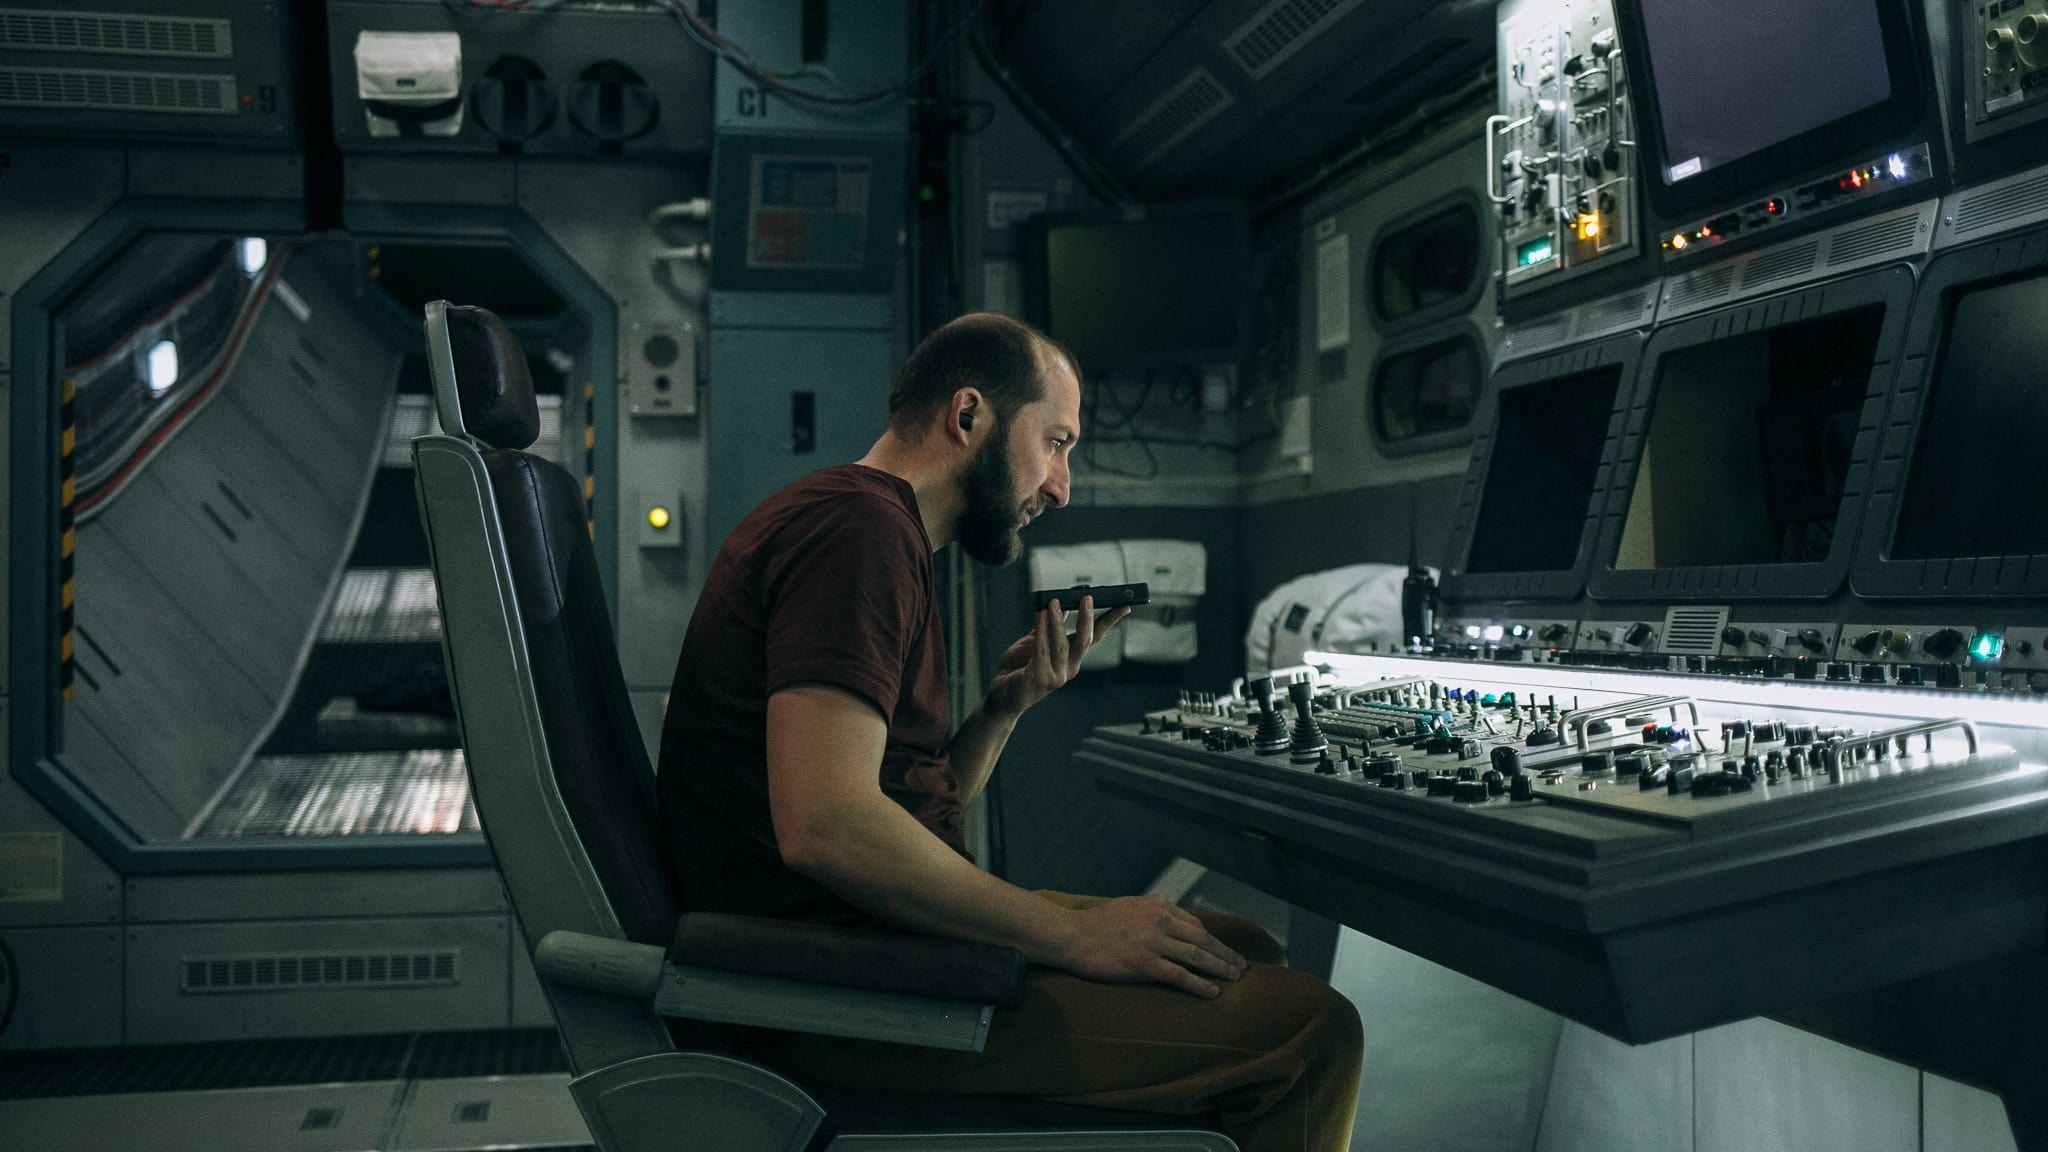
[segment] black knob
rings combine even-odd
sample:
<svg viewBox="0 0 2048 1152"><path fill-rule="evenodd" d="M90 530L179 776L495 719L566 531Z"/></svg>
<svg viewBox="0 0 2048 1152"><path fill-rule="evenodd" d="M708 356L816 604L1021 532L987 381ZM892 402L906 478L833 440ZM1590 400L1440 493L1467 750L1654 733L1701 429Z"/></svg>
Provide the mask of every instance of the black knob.
<svg viewBox="0 0 2048 1152"><path fill-rule="evenodd" d="M1827 645L1826 637L1819 629L1807 628L1799 631L1797 637L1801 646L1811 652L1818 653L1825 652Z"/></svg>
<svg viewBox="0 0 2048 1152"><path fill-rule="evenodd" d="M1807 761L1805 752L1799 748L1793 748L1786 753L1785 762L1787 773L1794 779L1802 778L1806 775Z"/></svg>
<svg viewBox="0 0 2048 1152"><path fill-rule="evenodd" d="M1961 686L1962 680L1960 666L1944 663L1936 665L1936 686L1947 688L1957 688Z"/></svg>
<svg viewBox="0 0 2048 1152"><path fill-rule="evenodd" d="M1901 685L1908 686L1923 686L1925 682L1924 670L1920 665L1914 664L1902 665L1897 669L1896 682Z"/></svg>
<svg viewBox="0 0 2048 1152"><path fill-rule="evenodd" d="M1760 757L1753 754L1745 757L1742 764L1741 773L1747 780L1754 781L1760 779L1764 774L1763 763Z"/></svg>
<svg viewBox="0 0 2048 1152"><path fill-rule="evenodd" d="M651 86L634 70L616 61L599 61L585 69L571 89L568 104L569 120L579 131L595 140L602 151L618 151L622 145L650 132L659 119L659 102Z"/></svg>
<svg viewBox="0 0 2048 1152"><path fill-rule="evenodd" d="M1669 774L1666 780L1667 791L1674 795L1684 793L1690 790L1693 781L1697 775L1697 768L1691 763L1681 764L1674 762L1669 767Z"/></svg>
<svg viewBox="0 0 2048 1152"><path fill-rule="evenodd" d="M1453 794L1453 801L1459 803L1479 803L1488 799L1488 791L1484 782L1477 780L1461 780L1456 782Z"/></svg>
<svg viewBox="0 0 2048 1152"><path fill-rule="evenodd" d="M1671 769L1669 764L1653 764L1641 773L1638 778L1639 790L1647 792L1664 785L1670 776Z"/></svg>
<svg viewBox="0 0 2048 1152"><path fill-rule="evenodd" d="M1927 636L1922 642L1922 647L1925 652L1939 660L1948 661L1960 652L1965 641L1965 634L1955 629L1942 629Z"/></svg>
<svg viewBox="0 0 2048 1152"><path fill-rule="evenodd" d="M1864 683L1870 683L1881 684L1889 682L1889 666L1878 663L1866 663L1860 670L1860 680Z"/></svg>
<svg viewBox="0 0 2048 1152"><path fill-rule="evenodd" d="M1614 762L1614 768L1618 778L1625 778L1637 776L1646 771L1650 763L1646 756L1639 754L1617 757Z"/></svg>
<svg viewBox="0 0 2048 1152"><path fill-rule="evenodd" d="M1612 752L1605 750L1597 750L1583 754L1581 758L1581 771L1587 775L1604 774L1613 771L1613 761Z"/></svg>
<svg viewBox="0 0 2048 1152"><path fill-rule="evenodd" d="M1829 662L1826 667L1826 680L1830 682L1847 682L1851 680L1851 664L1844 662Z"/></svg>
<svg viewBox="0 0 2048 1152"><path fill-rule="evenodd" d="M1742 647L1748 638L1744 629L1739 626L1730 625L1722 630L1721 637L1723 644L1728 647Z"/></svg>
<svg viewBox="0 0 2048 1152"><path fill-rule="evenodd" d="M1526 774L1518 774L1511 777L1509 783L1509 795L1512 800L1524 801L1532 799L1533 793L1533 787L1532 778Z"/></svg>
<svg viewBox="0 0 2048 1152"><path fill-rule="evenodd" d="M1523 771L1521 750L1509 745L1502 745L1494 748L1490 755L1493 768L1509 776L1519 775Z"/></svg>
<svg viewBox="0 0 2048 1152"><path fill-rule="evenodd" d="M1874 654L1882 641L1882 632L1878 630L1871 630L1852 640L1849 645L1857 651L1866 655Z"/></svg>
<svg viewBox="0 0 2048 1152"><path fill-rule="evenodd" d="M1482 775L1482 781L1485 785L1489 795L1498 796L1506 792L1508 778L1498 770L1489 769Z"/></svg>
<svg viewBox="0 0 2048 1152"><path fill-rule="evenodd" d="M1466 765L1455 769L1455 778L1462 781L1479 780L1479 769L1475 766Z"/></svg>
<svg viewBox="0 0 2048 1152"><path fill-rule="evenodd" d="M1400 790L1407 790L1410 786L1409 778L1406 773L1397 770L1388 772L1381 776L1378 781L1378 787Z"/></svg>
<svg viewBox="0 0 2048 1152"><path fill-rule="evenodd" d="M1478 759L1483 753L1485 747L1477 740L1468 738L1459 742L1456 750L1460 760Z"/></svg>
<svg viewBox="0 0 2048 1152"><path fill-rule="evenodd" d="M1796 680L1809 681L1817 679L1819 668L1817 662L1803 656L1793 661L1793 675Z"/></svg>
<svg viewBox="0 0 2048 1152"><path fill-rule="evenodd" d="M1526 739L1527 746L1538 747L1553 744L1560 743L1562 738L1556 729L1545 726L1537 726Z"/></svg>
<svg viewBox="0 0 2048 1152"><path fill-rule="evenodd" d="M1641 647L1649 642L1654 636L1654 630L1645 623L1638 622L1632 625L1623 635L1623 642L1631 646Z"/></svg>
<svg viewBox="0 0 2048 1152"><path fill-rule="evenodd" d="M1377 755L1369 758L1365 769L1368 775L1381 778L1402 775L1400 757L1391 755Z"/></svg>

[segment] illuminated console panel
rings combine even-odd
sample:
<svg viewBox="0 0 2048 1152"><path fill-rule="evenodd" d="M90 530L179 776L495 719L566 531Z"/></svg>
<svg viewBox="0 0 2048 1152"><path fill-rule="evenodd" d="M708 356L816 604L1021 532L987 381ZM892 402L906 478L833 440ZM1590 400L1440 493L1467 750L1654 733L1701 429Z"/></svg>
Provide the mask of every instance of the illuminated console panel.
<svg viewBox="0 0 2048 1152"><path fill-rule="evenodd" d="M1951 694L1824 685L1761 684L1537 666L1314 655L1325 673L1281 674L1270 714L1257 698L1191 705L1098 730L1080 752L1122 824L1274 894L1630 1042L1644 1042L2039 948L2048 924L2048 769L2041 765L2040 706L2029 700L1979 697L1960 710Z"/></svg>

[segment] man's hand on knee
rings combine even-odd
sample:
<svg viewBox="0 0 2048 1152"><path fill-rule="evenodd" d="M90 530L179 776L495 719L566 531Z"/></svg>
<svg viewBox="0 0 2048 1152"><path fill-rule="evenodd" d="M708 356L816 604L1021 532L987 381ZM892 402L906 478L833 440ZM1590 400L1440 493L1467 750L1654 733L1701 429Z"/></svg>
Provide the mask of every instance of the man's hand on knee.
<svg viewBox="0 0 2048 1152"><path fill-rule="evenodd" d="M1247 964L1244 958L1212 935L1195 915L1156 895L1112 899L1074 912L1074 940L1056 965L1084 978L1117 983L1158 982L1207 998L1220 994L1215 980L1237 980Z"/></svg>

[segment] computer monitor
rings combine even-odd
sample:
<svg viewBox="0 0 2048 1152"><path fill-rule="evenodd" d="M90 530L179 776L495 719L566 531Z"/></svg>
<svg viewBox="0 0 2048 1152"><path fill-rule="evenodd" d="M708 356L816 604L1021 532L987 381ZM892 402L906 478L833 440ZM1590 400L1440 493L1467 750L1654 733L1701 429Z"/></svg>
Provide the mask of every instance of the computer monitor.
<svg viewBox="0 0 2048 1152"><path fill-rule="evenodd" d="M1590 584L1596 595L1681 598L1825 595L1840 585L1851 557L1878 429L1913 291L1910 271L1892 269L1683 321L1652 337L1602 529L1601 557Z"/></svg>
<svg viewBox="0 0 2048 1152"><path fill-rule="evenodd" d="M2024 336L2048 310L2048 228L1946 254L1928 267L1906 346L1929 351L1898 383L1888 424L1898 430L1877 470L1872 502L1872 526L1853 583L1865 595L1907 596L2048 595L2048 518L2036 513L2040 493L2048 490L2048 456L2040 440L2048 422L2048 362L2028 353Z"/></svg>
<svg viewBox="0 0 2048 1152"><path fill-rule="evenodd" d="M1916 18L1907 0L1805 0L1791 4L1751 0L1619 0L1617 12L1632 76L1638 83L1638 131L1642 139L1646 191L1659 216L1668 219L1720 208L1784 182L1798 180L1937 133L1916 42Z"/></svg>
<svg viewBox="0 0 2048 1152"><path fill-rule="evenodd" d="M1456 600L1538 600L1574 598L1581 590L1602 490L1614 459L1619 426L1618 400L1627 394L1641 340L1631 333L1586 349L1510 364L1495 374L1492 422L1474 441L1473 458L1454 520L1446 595Z"/></svg>
<svg viewBox="0 0 2048 1152"><path fill-rule="evenodd" d="M1249 342L1249 224L1241 200L1206 200L1150 205L1135 209L1058 212L1036 218L1027 235L1026 287L1029 318L1072 351L1086 371L1234 363L1241 359Z"/></svg>

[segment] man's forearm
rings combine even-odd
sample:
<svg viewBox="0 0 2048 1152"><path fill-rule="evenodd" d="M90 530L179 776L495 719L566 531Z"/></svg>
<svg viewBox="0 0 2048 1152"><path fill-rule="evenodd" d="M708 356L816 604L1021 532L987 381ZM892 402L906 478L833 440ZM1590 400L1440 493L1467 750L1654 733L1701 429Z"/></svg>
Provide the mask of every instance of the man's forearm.
<svg viewBox="0 0 2048 1152"><path fill-rule="evenodd" d="M949 847L894 802L878 795L872 803L862 803L840 814L829 834L821 835L792 866L861 909L897 927L920 932L1015 947L1032 963L1063 964L1075 944L1072 912L980 870Z"/></svg>
<svg viewBox="0 0 2048 1152"><path fill-rule="evenodd" d="M998 715L985 700L961 725L949 745L950 760L960 787L962 806L972 802L986 784L1016 724L1016 718Z"/></svg>

